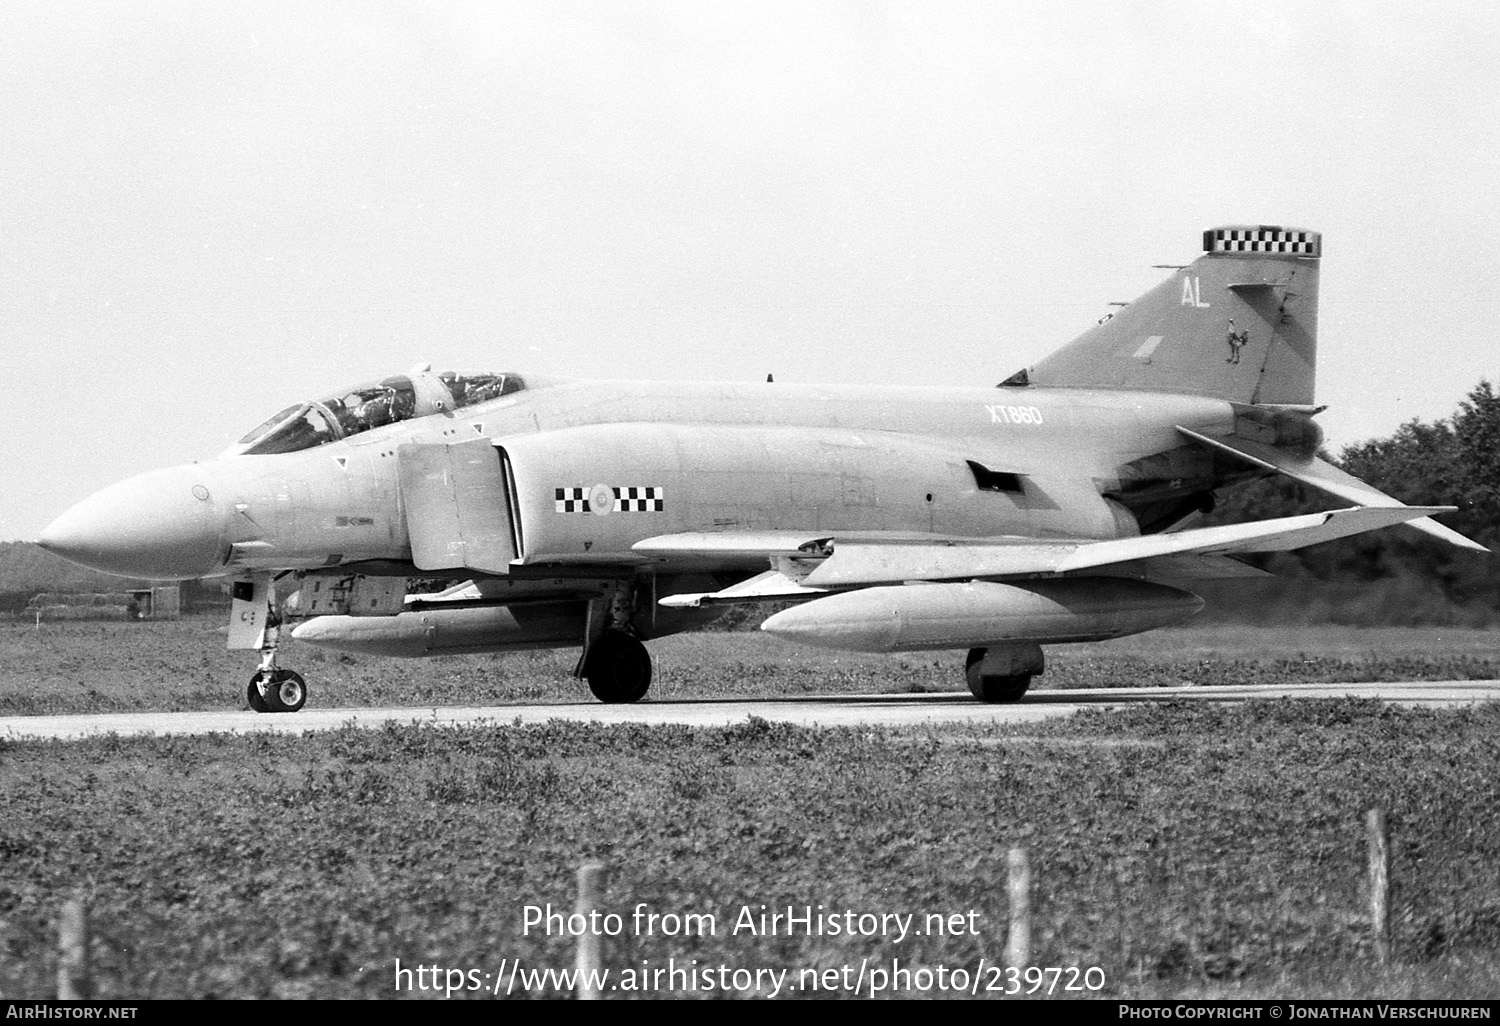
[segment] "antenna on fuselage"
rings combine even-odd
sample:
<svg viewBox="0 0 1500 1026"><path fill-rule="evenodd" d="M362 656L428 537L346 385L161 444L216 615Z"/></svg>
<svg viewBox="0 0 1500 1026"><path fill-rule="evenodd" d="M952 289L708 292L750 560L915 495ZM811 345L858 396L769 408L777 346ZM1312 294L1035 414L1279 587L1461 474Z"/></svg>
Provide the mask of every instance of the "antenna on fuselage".
<svg viewBox="0 0 1500 1026"><path fill-rule="evenodd" d="M766 379L766 383L773 383L773 374L768 372Z"/></svg>

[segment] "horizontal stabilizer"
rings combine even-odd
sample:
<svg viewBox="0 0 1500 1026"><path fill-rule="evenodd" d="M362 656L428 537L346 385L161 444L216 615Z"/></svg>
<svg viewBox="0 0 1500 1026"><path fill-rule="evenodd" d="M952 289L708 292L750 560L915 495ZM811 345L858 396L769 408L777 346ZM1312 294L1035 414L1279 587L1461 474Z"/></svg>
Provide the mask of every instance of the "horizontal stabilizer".
<svg viewBox="0 0 1500 1026"><path fill-rule="evenodd" d="M1398 500L1314 456L1303 456L1262 443L1242 438L1213 438L1178 425L1177 431L1189 439L1257 466L1280 473L1310 487L1344 500L1370 507L1391 508L1407 508ZM1445 526L1425 517L1407 521L1409 526L1436 538L1462 548L1484 552L1488 549Z"/></svg>

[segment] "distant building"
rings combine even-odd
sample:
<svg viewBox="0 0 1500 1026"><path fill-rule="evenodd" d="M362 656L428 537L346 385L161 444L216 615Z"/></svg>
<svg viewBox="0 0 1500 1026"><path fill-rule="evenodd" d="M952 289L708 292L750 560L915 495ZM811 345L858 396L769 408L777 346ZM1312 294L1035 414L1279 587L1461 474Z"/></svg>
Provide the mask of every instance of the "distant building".
<svg viewBox="0 0 1500 1026"><path fill-rule="evenodd" d="M36 616L43 620L116 619L133 620L150 620L179 619L181 615L180 585L173 584L108 593L38 593L27 603L27 616Z"/></svg>

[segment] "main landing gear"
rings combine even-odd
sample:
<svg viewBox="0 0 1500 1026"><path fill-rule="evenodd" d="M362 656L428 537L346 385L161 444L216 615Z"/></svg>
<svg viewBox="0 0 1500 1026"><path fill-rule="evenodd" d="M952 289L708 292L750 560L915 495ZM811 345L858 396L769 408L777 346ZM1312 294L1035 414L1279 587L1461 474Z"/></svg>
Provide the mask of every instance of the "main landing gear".
<svg viewBox="0 0 1500 1026"><path fill-rule="evenodd" d="M1026 693L1034 676L1044 672L1044 662L1041 647L1030 643L970 649L966 661L966 679L972 694L983 703L1014 703Z"/></svg>
<svg viewBox="0 0 1500 1026"><path fill-rule="evenodd" d="M587 680L591 691L601 702L612 704L632 703L641 699L648 691L652 677L652 665L650 656L645 647L639 640L621 630L608 629L591 645L583 664L583 675Z"/></svg>
<svg viewBox="0 0 1500 1026"><path fill-rule="evenodd" d="M634 616L639 593L639 583L621 581L608 588L602 596L590 603L585 630L585 648L575 675L587 680L590 690L604 704L621 704L637 702L647 694L652 678L652 664L650 654L636 635Z"/></svg>

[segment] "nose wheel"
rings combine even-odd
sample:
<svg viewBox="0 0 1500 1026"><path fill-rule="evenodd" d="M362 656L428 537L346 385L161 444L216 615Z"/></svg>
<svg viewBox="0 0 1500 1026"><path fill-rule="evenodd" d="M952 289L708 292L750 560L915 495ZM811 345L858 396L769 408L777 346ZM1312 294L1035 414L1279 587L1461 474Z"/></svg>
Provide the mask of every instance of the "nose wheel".
<svg viewBox="0 0 1500 1026"><path fill-rule="evenodd" d="M259 671L251 680L247 688L247 703L252 711L259 713L297 712L305 705L308 689L302 676L294 671L283 669L278 669L271 671Z"/></svg>

